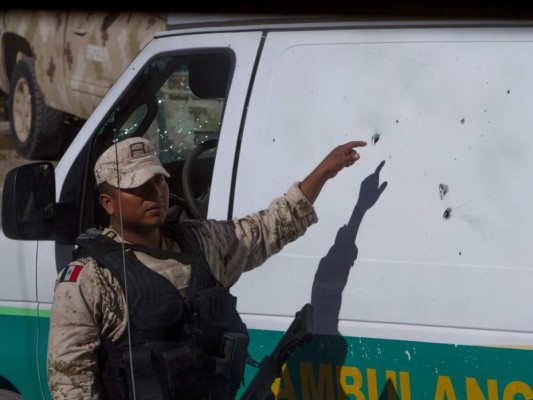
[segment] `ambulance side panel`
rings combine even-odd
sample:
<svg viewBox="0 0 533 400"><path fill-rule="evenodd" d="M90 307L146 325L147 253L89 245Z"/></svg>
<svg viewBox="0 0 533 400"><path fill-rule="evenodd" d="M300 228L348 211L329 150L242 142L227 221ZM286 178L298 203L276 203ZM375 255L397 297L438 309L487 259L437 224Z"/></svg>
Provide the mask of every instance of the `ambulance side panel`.
<svg viewBox="0 0 533 400"><path fill-rule="evenodd" d="M306 234L256 270L245 273L232 290L251 335L250 356L259 361L271 351L305 302L314 305L316 338L292 356L273 388L279 399L491 399L533 398L533 322L529 310L531 302L533 217L528 209L533 199L529 176L533 166L533 116L529 109L533 101L533 28L379 27L364 24L352 29L306 29L190 34L165 33L152 40L105 96L56 167L57 201L74 191L81 200L92 165L85 162L89 145L122 97L127 95L147 63L161 57L223 49L236 58L221 125L212 182L208 218L223 219L242 216L267 207L270 201L284 193L292 182L302 180L335 146L351 140L367 140L368 146L359 150L362 160L327 183L315 205L320 220ZM5 250L1 275L0 311L2 342L11 344L0 349L0 375L28 398L50 398L46 382L46 349L55 275L71 259L73 246L49 241L12 241L0 235L0 248ZM257 370L247 366L245 380L248 385Z"/></svg>
<svg viewBox="0 0 533 400"><path fill-rule="evenodd" d="M307 234L256 270L245 274L232 290L256 340L264 340L271 329L286 330L291 316L307 302L314 305L318 339L290 363L278 392L289 398L342 398L345 393L375 399L377 394L393 390L402 398L442 398L454 391L459 399L475 392L493 395L519 393L528 398L533 392L532 351L509 349L533 343L531 308L533 214L529 211L533 198L529 177L533 168L533 114L529 111L533 100L533 30L517 28L456 28L416 28L273 32L267 35L250 100L243 134L236 182L233 215L238 216L266 207L271 199L283 193L291 182L303 179L333 147L351 140L367 140L368 147L360 149L361 161L326 184L315 206L320 220ZM257 355L270 350L256 347Z"/></svg>

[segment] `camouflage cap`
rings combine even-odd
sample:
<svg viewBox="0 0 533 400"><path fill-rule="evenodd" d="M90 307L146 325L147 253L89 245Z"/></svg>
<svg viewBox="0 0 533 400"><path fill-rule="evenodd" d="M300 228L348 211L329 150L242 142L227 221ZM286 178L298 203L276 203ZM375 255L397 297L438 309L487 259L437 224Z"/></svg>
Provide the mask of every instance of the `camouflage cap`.
<svg viewBox="0 0 533 400"><path fill-rule="evenodd" d="M97 184L107 181L112 186L126 189L139 187L157 174L161 174L168 178L170 177L169 173L165 170L157 156L153 145L149 140L139 137L132 137L119 142L109 147L98 159L94 167L94 171Z"/></svg>

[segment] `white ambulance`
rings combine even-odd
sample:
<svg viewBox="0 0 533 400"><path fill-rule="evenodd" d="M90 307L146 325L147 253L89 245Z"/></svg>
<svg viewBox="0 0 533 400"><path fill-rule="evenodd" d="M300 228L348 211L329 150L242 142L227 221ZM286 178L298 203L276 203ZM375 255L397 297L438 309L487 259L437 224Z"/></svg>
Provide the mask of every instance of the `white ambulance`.
<svg viewBox="0 0 533 400"><path fill-rule="evenodd" d="M11 171L4 188L2 223L0 289L0 398L49 399L44 360L55 276L71 259L76 235L108 222L96 200L93 166L96 158L115 140L138 135L152 140L172 178L169 183L177 205L184 209L182 217L228 219L262 209L313 168L334 146L350 140L367 140L358 163L327 183L315 205L320 220L306 234L259 268L244 275L231 290L251 334L250 355L258 361L270 353L304 303L313 305L315 335L311 343L295 351L272 388L278 399L516 400L533 398L533 64L533 25L524 22L362 21L286 20L231 21L185 25L156 35L122 75L89 118L56 167L42 162ZM248 366L245 381L249 383L257 370Z"/></svg>

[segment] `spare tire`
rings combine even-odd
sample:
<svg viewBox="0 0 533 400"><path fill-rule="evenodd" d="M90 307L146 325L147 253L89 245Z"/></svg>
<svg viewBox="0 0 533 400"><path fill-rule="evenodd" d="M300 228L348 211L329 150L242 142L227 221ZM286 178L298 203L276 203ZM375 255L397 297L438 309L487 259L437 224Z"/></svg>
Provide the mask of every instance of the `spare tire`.
<svg viewBox="0 0 533 400"><path fill-rule="evenodd" d="M8 109L11 133L18 153L24 158L33 159L54 160L58 158L62 147L63 137L63 113L45 105L43 95L36 80L33 58L24 55L16 63L10 82L10 94L8 102Z"/></svg>

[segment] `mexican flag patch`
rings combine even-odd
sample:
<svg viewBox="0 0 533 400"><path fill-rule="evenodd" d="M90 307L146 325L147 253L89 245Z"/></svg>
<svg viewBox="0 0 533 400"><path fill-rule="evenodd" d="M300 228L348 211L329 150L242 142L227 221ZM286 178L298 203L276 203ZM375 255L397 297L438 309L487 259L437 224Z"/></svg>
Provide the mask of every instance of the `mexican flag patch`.
<svg viewBox="0 0 533 400"><path fill-rule="evenodd" d="M83 267L82 265L77 265L73 264L66 267L62 274L60 278L60 282L76 282L80 272Z"/></svg>

